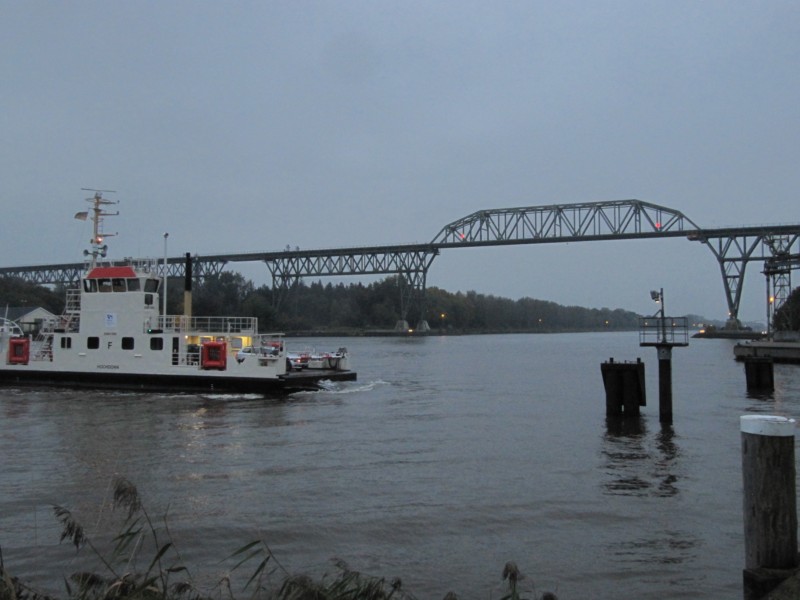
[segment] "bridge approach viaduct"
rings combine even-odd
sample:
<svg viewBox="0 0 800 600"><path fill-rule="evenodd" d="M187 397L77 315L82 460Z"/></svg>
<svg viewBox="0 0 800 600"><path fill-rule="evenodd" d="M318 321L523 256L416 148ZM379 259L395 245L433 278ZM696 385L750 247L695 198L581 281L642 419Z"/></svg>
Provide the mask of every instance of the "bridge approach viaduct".
<svg viewBox="0 0 800 600"><path fill-rule="evenodd" d="M400 275L402 319L407 320L410 310L416 309L420 324L424 327L427 274L435 258L443 250L470 247L680 237L706 245L718 261L728 309L728 326L736 328L746 266L751 262L761 262L767 277L768 294L775 299L768 305L768 317L786 301L791 290L791 270L800 264L800 224L768 225L713 229L702 228L679 211L640 200L620 200L600 202L480 210L444 226L430 243L401 245L240 253L198 256L193 257L194 276L200 278L218 275L231 262L263 262L270 272L276 307L302 278L310 277L394 274ZM36 266L0 268L0 275L17 277L38 284L77 284L85 267L84 262ZM168 277L183 277L185 259L181 257L169 257L165 260ZM159 265L162 276L165 266Z"/></svg>

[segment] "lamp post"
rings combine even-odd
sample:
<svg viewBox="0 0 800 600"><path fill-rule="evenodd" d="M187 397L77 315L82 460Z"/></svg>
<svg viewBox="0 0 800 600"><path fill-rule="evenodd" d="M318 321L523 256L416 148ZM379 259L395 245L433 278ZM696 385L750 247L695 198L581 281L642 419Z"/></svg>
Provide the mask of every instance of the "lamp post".
<svg viewBox="0 0 800 600"><path fill-rule="evenodd" d="M167 306L167 289L168 275L167 252L167 240L169 235L168 231L163 234L164 240L164 274L163 289L162 308L162 312L164 319L164 325L166 324Z"/></svg>
<svg viewBox="0 0 800 600"><path fill-rule="evenodd" d="M666 343L666 326L664 304L664 298L663 287L658 291L652 290L650 294L653 301L660 305L660 310L656 312L660 315L661 343Z"/></svg>

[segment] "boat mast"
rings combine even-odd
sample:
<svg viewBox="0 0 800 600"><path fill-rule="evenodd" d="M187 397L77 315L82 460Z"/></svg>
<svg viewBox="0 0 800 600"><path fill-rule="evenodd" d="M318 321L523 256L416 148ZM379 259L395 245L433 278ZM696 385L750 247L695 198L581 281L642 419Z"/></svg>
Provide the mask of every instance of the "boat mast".
<svg viewBox="0 0 800 600"><path fill-rule="evenodd" d="M84 250L84 256L91 256L90 268L95 268L98 257L105 258L107 254L108 246L102 243L105 238L117 235L116 233L110 234L104 232L102 227L103 217L120 215L118 211L113 213L105 211L104 206L119 204L118 201L111 201L103 198L102 193L116 193L112 190L99 190L88 188L82 188L82 190L95 192L93 198L87 198L86 201L92 204L93 235L90 241L91 246L91 250ZM75 219L85 220L88 216L88 211L80 212L75 215Z"/></svg>

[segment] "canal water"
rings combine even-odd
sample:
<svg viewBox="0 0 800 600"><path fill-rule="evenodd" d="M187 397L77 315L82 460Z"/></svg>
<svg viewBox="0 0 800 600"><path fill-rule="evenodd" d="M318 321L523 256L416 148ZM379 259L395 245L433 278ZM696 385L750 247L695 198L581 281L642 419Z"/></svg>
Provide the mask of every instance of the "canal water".
<svg viewBox="0 0 800 600"><path fill-rule="evenodd" d="M755 412L800 418L800 367L776 365L774 394L748 395L742 366L733 360L731 340L697 340L673 352L674 422L670 428L659 425L656 350L639 347L637 333L615 333L291 340L295 346L349 347L360 380L288 397L167 395L6 388L0 391L0 549L7 569L44 590L63 594L62 576L86 568L89 554L59 541L60 528L51 506L66 506L100 547L117 531L111 508L113 478L122 475L137 486L145 507L164 541L163 517L182 560L198 583L208 591L236 563L225 558L250 541L263 540L285 570L318 575L335 572L334 557L363 573L401 581L419 599L439 599L452 589L462 599L501 598L503 564L516 561L530 594L555 591L561 600L593 598L740 597L743 562L739 416ZM641 418L624 424L607 421L600 364L609 358L645 361L648 399ZM232 572L233 586L245 584L256 564Z"/></svg>

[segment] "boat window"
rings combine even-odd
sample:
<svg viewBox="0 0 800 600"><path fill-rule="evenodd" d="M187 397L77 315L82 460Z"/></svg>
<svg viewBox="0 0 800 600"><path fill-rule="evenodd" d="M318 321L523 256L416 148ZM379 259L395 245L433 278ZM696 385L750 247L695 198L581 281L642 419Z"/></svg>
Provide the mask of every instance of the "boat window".
<svg viewBox="0 0 800 600"><path fill-rule="evenodd" d="M133 350L134 348L134 338L132 337L123 337L122 340L121 346L123 350Z"/></svg>
<svg viewBox="0 0 800 600"><path fill-rule="evenodd" d="M99 347L99 337L95 336L92 336L87 339L87 348L90 349L98 349Z"/></svg>
<svg viewBox="0 0 800 600"><path fill-rule="evenodd" d="M163 338L159 337L150 337L150 349L159 351L163 349Z"/></svg>
<svg viewBox="0 0 800 600"><path fill-rule="evenodd" d="M84 292L97 292L97 281L93 279L84 279L83 282Z"/></svg>
<svg viewBox="0 0 800 600"><path fill-rule="evenodd" d="M148 292L154 293L158 290L159 280L155 279L147 279L145 282L145 291Z"/></svg>
<svg viewBox="0 0 800 600"><path fill-rule="evenodd" d="M114 292L126 292L126 283L125 279L119 278L113 278L112 281L112 287Z"/></svg>
<svg viewBox="0 0 800 600"><path fill-rule="evenodd" d="M153 305L154 301L154 297L152 293L149 293L145 294L145 306L149 306Z"/></svg>
<svg viewBox="0 0 800 600"><path fill-rule="evenodd" d="M60 344L61 348L67 349L71 348L71 337L62 337L60 340Z"/></svg>
<svg viewBox="0 0 800 600"><path fill-rule="evenodd" d="M98 288L100 292L112 292L112 287L111 280L107 278L97 280Z"/></svg>
<svg viewBox="0 0 800 600"><path fill-rule="evenodd" d="M128 291L139 291L140 289L140 283L139 279L135 278L130 278L128 279L127 280L127 287Z"/></svg>

